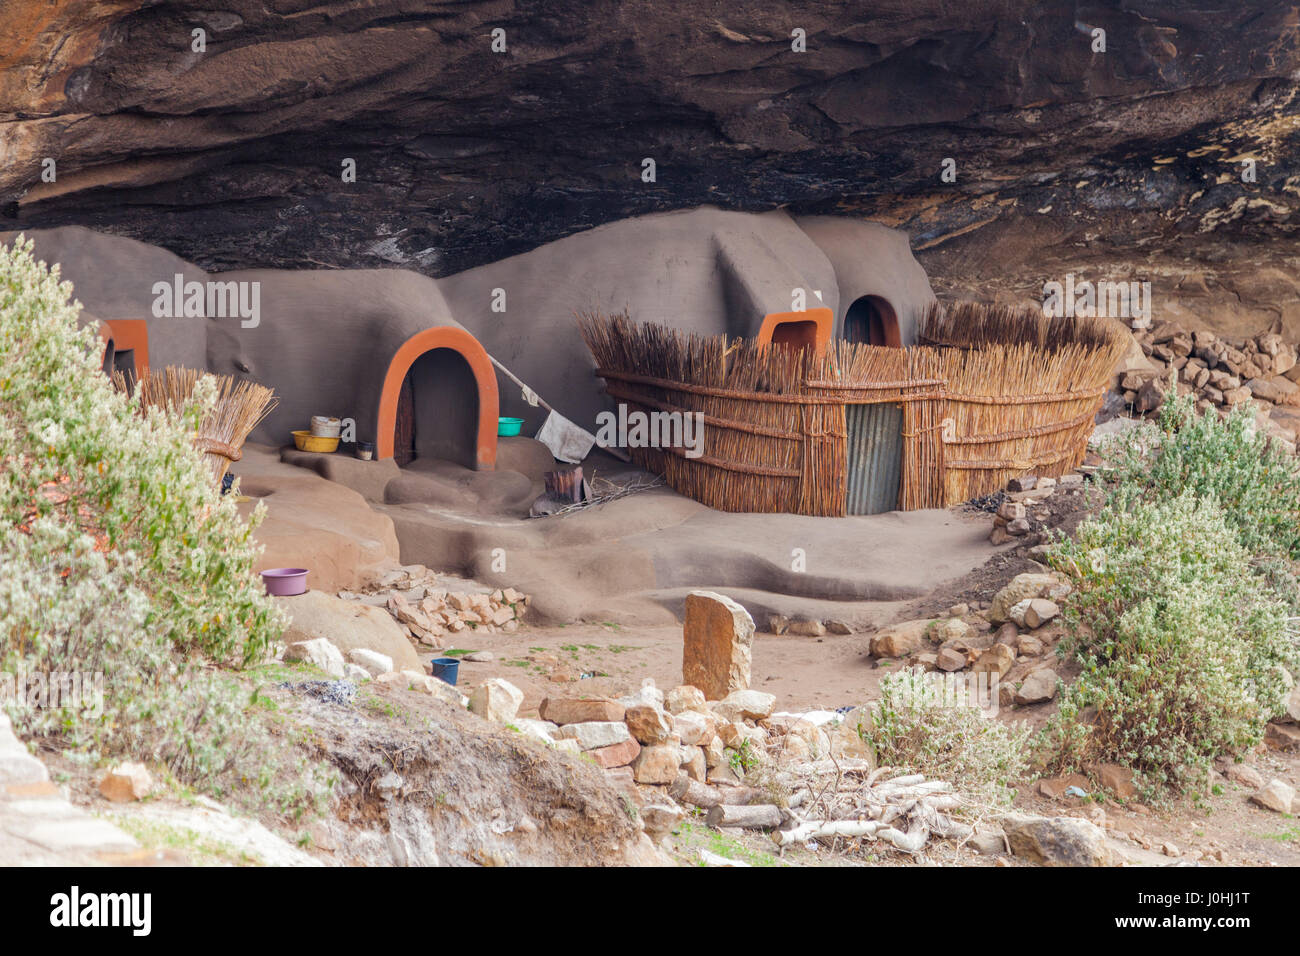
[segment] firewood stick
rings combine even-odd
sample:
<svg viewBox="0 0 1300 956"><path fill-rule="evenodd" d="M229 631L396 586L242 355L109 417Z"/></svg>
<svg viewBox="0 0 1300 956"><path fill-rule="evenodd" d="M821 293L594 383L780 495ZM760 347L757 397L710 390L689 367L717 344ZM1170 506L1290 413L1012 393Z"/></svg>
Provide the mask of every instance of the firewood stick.
<svg viewBox="0 0 1300 956"><path fill-rule="evenodd" d="M773 805L758 805L738 806L722 804L710 809L705 819L708 825L714 827L734 827L752 829L771 829L780 825L782 818L780 809Z"/></svg>
<svg viewBox="0 0 1300 956"><path fill-rule="evenodd" d="M772 832L772 838L779 846L786 846L798 843L805 843L810 840L840 836L857 838L866 837L874 837L886 826L878 821L861 821L849 820L835 821L815 820L802 823L789 830Z"/></svg>
<svg viewBox="0 0 1300 956"><path fill-rule="evenodd" d="M892 844L898 849L913 853L919 852L924 846L929 836L929 831L928 827L914 823L906 834L892 827L887 827L879 831L878 837Z"/></svg>
<svg viewBox="0 0 1300 956"><path fill-rule="evenodd" d="M734 787L715 787L695 780L682 772L669 788L669 793L676 801L705 809L709 809L721 805L746 805L752 803L762 793L754 788L740 786Z"/></svg>

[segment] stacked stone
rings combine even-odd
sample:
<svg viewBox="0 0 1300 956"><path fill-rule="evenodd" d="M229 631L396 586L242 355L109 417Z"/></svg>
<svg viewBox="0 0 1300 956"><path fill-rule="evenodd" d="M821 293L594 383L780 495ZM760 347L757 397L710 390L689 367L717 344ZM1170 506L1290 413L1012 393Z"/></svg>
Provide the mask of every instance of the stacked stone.
<svg viewBox="0 0 1300 956"><path fill-rule="evenodd" d="M1058 492L1069 493L1082 491L1085 476L1081 473L1073 472L1056 478L1044 476L1027 475L1010 481L995 514L990 540L996 546L1030 534L1034 529L1034 518L1045 517L1047 513L1043 508L1043 502ZM1034 513L1036 509L1042 511L1038 516Z"/></svg>
<svg viewBox="0 0 1300 956"><path fill-rule="evenodd" d="M1189 332L1175 322L1162 322L1148 330L1136 329L1134 335L1152 367L1125 372L1119 383L1124 401L1141 415L1157 410L1172 387L1181 395L1193 395L1201 413L1213 410L1221 414L1238 405L1249 404L1262 427L1293 450L1300 425L1300 378L1296 348L1276 333L1264 333L1251 338L1229 338L1206 331Z"/></svg>
<svg viewBox="0 0 1300 956"><path fill-rule="evenodd" d="M435 649L444 648L447 635L464 631L513 633L518 629L532 598L512 588L453 590L440 586L436 573L418 564L391 570L367 590L340 592L339 597L385 608L416 644Z"/></svg>
<svg viewBox="0 0 1300 956"><path fill-rule="evenodd" d="M795 765L833 754L869 757L869 749L837 714L792 715L775 713L776 697L749 687L754 622L746 610L727 597L710 592L694 592L687 597L684 631L683 672L687 682L664 693L648 678L636 692L620 698L550 696L541 702L539 720L516 719L512 710L489 715L555 747L588 758L607 771L639 808L649 831L666 830L683 814L682 804L710 810L719 825L771 828L785 819L759 782L770 768Z"/></svg>
<svg viewBox="0 0 1300 956"><path fill-rule="evenodd" d="M944 617L910 620L881 629L871 638L871 654L884 661L904 660L925 670L952 673L969 671L973 675L987 674L990 693L996 688L999 707L1021 706L1049 701L1057 694L1057 673L1047 661L1061 636L1059 625L1060 603L1070 592L1070 586L1054 573L1020 573L996 594L987 608L976 610L965 604L953 606Z"/></svg>

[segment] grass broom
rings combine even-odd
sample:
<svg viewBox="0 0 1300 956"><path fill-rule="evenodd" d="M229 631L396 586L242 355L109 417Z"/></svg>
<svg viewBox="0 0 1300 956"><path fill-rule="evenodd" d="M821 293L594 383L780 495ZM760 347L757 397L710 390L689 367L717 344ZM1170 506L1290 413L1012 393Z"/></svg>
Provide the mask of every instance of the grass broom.
<svg viewBox="0 0 1300 956"><path fill-rule="evenodd" d="M221 481L232 462L242 458L242 446L248 435L278 404L272 389L253 382L239 380L227 375L215 375L218 398L201 423L195 444L203 452L217 482ZM113 373L114 386L122 393L138 395L142 409L157 408L169 415L177 415L189 400L200 377L211 374L192 369L169 366L161 369L148 368L140 380L119 371Z"/></svg>

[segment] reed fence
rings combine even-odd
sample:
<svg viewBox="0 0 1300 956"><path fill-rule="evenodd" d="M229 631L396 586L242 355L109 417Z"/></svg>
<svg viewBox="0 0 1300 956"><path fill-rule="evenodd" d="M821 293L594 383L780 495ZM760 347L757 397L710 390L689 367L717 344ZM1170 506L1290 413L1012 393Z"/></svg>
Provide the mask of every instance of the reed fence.
<svg viewBox="0 0 1300 956"><path fill-rule="evenodd" d="M1082 460L1095 413L1123 343L1100 319L1063 326L1031 312L964 306L950 310L932 309L920 323L923 345L901 349L837 341L820 350L761 345L752 340L690 334L651 324L636 325L627 315L580 314L578 323L611 398L648 413L701 413L704 426L702 455L689 458L684 447L630 447L632 459L684 494L718 510L845 515L849 465L847 405L889 403L902 407L900 510L947 506L1001 488L1009 478L1029 473L1060 475Z"/></svg>

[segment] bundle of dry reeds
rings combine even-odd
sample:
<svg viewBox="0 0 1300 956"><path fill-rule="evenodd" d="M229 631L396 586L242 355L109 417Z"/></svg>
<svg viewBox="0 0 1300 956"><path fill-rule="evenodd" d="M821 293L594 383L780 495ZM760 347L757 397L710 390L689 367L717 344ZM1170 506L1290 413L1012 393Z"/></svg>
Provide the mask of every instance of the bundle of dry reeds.
<svg viewBox="0 0 1300 956"><path fill-rule="evenodd" d="M972 302L960 302L947 306L935 302L930 305L922 316L918 328L919 344L968 349L1025 344L1049 352L1074 346L1105 350L1118 340L1112 320L1095 317L1045 317L1040 309L991 305Z"/></svg>
<svg viewBox="0 0 1300 956"><path fill-rule="evenodd" d="M242 446L248 435L278 404L271 388L225 375L211 375L217 382L217 400L200 425L196 445L203 453L219 483L232 462L240 459ZM118 391L139 396L141 409L157 408L170 415L178 414L190 398L199 379L211 374L192 369L167 366L161 369L149 368L141 379L115 370L112 380Z"/></svg>

